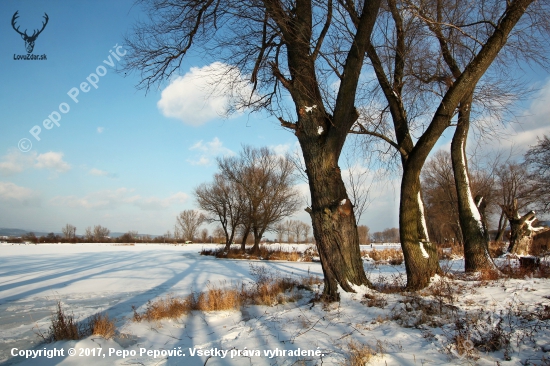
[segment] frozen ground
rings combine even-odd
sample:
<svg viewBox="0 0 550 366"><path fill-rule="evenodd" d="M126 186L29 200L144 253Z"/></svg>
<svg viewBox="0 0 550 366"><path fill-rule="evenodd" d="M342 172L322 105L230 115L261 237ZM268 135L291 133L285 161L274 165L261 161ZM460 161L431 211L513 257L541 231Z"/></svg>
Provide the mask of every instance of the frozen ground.
<svg viewBox="0 0 550 366"><path fill-rule="evenodd" d="M253 262L291 276L323 275L319 263L220 260L197 254L204 245L173 246L158 245L114 246L110 244L61 245L0 245L0 364L47 365L283 365L303 364L336 365L344 363L350 341L368 345L378 353L369 364L400 365L479 364L484 365L549 364L550 334L546 317L550 317L550 281L538 279L504 280L488 283L456 280L448 283L438 278L423 298L400 294L377 294L365 288L357 288L357 294L343 294L341 302L327 306L307 303L313 294L306 291L298 302L275 306L249 306L238 312L193 313L178 320L155 323L132 323L132 305L142 310L148 301L169 294L184 295L205 289L208 283L235 283L251 280L248 263ZM92 336L83 340L40 344L35 329L46 333L56 301L60 301L80 321L102 310L117 319L118 336L111 340ZM396 278L404 273L404 266L374 266L365 261L365 267L372 281L377 282L380 275ZM31 359L10 356L14 348L21 350L63 350L63 356L49 358L42 356ZM510 341L495 352L486 352L479 340L499 336ZM220 353L211 357L190 353L212 349ZM382 307L367 306L366 294ZM286 350L286 355L265 354L265 352ZM471 323L468 333L456 329ZM96 356L79 356L80 352L96 352ZM70 348L76 349L77 356L67 356ZM179 351L180 355L165 356L167 351ZM297 351L309 351L311 355L293 355ZM258 351L241 356L235 355L246 350ZM449 263L458 270L462 262ZM166 353L155 358L154 351ZM219 351L228 351L226 357Z"/></svg>

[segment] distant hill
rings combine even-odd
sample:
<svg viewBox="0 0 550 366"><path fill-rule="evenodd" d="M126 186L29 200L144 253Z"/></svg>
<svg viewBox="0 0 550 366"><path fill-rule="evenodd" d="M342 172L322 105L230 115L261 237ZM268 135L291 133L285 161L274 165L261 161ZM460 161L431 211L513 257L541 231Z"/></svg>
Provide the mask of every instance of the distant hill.
<svg viewBox="0 0 550 366"><path fill-rule="evenodd" d="M0 228L0 236L11 236L20 237L29 233L32 232L37 236L46 236L51 232L43 232L28 230L17 229L11 228ZM108 235L112 238L117 238L125 234L121 232L113 232ZM153 238L160 236L158 235L148 235ZM54 234L62 236L62 233L56 233ZM139 234L139 236L143 236L147 234ZM77 234L77 236L82 236L81 234Z"/></svg>
<svg viewBox="0 0 550 366"><path fill-rule="evenodd" d="M32 232L37 236L41 236L46 235L49 233L47 232L31 231L19 229L7 228L0 228L0 236L18 236L16 237L22 236L31 232ZM61 234L57 233L55 233L59 235Z"/></svg>

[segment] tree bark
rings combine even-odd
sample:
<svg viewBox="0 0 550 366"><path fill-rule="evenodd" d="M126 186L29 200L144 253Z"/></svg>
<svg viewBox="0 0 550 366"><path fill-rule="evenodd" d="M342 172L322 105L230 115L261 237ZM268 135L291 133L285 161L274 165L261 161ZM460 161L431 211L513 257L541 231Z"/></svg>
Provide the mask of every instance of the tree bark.
<svg viewBox="0 0 550 366"><path fill-rule="evenodd" d="M332 154L323 149L322 145L315 146L310 146L303 148L312 200L311 209L307 209L312 219L314 237L320 256L325 280L325 284L323 296L328 300L335 301L339 299L338 290L338 284L345 292L354 292L352 285L371 285L365 274L361 257L357 229L353 207L347 194L340 170L337 164L338 155ZM306 141L301 141L306 145Z"/></svg>
<svg viewBox="0 0 550 366"><path fill-rule="evenodd" d="M518 255L529 255L533 242L533 236L537 229L532 227L531 225L536 218L535 212L531 211L522 216L519 215L517 205L517 199L509 206L501 205L501 207L506 216L509 221L511 230L510 237L510 244L507 251L508 253Z"/></svg>
<svg viewBox="0 0 550 366"><path fill-rule="evenodd" d="M472 96L471 94L464 99L459 108L459 114L457 126L451 144L451 156L455 183L457 191L458 207L459 220L464 242L465 272L489 271L497 271L490 256L488 247L489 237L486 225L479 208L482 198L481 196L479 203L474 202L469 181L467 161L465 149L469 127Z"/></svg>
<svg viewBox="0 0 550 366"><path fill-rule="evenodd" d="M424 230L419 230L419 221L421 220L423 207L420 194L420 179L419 181L420 170L410 165L408 161L404 163L399 212L400 235L403 251L407 276L407 288L411 290L422 289L428 285L431 277L441 272L438 259L437 250L434 244L430 242L428 237L424 234Z"/></svg>

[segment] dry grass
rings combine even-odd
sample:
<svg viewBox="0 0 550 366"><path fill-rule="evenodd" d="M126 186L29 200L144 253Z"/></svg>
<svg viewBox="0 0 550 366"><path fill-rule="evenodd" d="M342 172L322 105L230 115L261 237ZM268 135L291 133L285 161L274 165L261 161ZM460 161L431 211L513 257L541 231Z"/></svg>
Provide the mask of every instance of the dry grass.
<svg viewBox="0 0 550 366"><path fill-rule="evenodd" d="M387 263L393 265L398 265L402 264L404 259L402 249L389 248L388 249L376 250L378 249L373 249L369 251L365 250L361 251L361 255L364 257L367 257L375 261L375 263Z"/></svg>
<svg viewBox="0 0 550 366"><path fill-rule="evenodd" d="M57 307L56 312L52 315L50 328L49 331L49 335L45 337L45 340L53 341L66 340L77 340L82 338L84 332L82 328L74 319L74 315L65 314L60 301L57 301Z"/></svg>
<svg viewBox="0 0 550 366"><path fill-rule="evenodd" d="M462 245L458 244L454 244L456 245L451 245L448 247L442 247L438 245L437 247L437 251L439 260L450 260L463 257L464 253L464 249Z"/></svg>
<svg viewBox="0 0 550 366"><path fill-rule="evenodd" d="M193 294L191 294L185 298L179 298L168 295L153 302L149 301L147 304L146 309L142 314L138 313L135 307L133 305L132 308L134 313L133 320L139 322L143 320L150 321L158 321L166 318L177 319L193 310L196 302Z"/></svg>
<svg viewBox="0 0 550 366"><path fill-rule="evenodd" d="M112 338L115 334L116 330L115 326L115 322L109 318L107 314L99 314L99 313L92 316L89 322L90 331L92 335L100 336L106 339Z"/></svg>
<svg viewBox="0 0 550 366"><path fill-rule="evenodd" d="M225 245L217 249L202 249L200 254L203 255L215 256L216 258L239 259L250 259L273 260L300 261L305 262L313 262L314 257L318 256L317 250L313 248L309 248L304 252L300 252L294 247L290 250L284 250L279 247L275 248L272 248L266 245L260 245L258 253L252 253L249 247L244 253L238 248L232 248L228 251L225 251Z"/></svg>
<svg viewBox="0 0 550 366"><path fill-rule="evenodd" d="M193 310L208 311L237 310L241 307L243 300L243 288L240 289L236 287L227 288L223 288L212 285L208 285L207 291L199 293L196 297Z"/></svg>
<svg viewBox="0 0 550 366"><path fill-rule="evenodd" d="M347 344L348 350L348 356L345 365L350 366L363 366L370 361L371 358L376 354L370 346L363 344L358 343L352 340Z"/></svg>
<svg viewBox="0 0 550 366"><path fill-rule="evenodd" d="M322 280L314 276L310 276L299 279L288 277L283 277L277 272L273 272L265 267L251 264L251 273L255 281L252 285L241 284L228 287L217 286L211 284L207 286L207 291L192 293L185 297L175 297L171 295L153 301L149 301L144 312L140 313L132 306L134 313L133 320L138 322L143 321L158 321L164 319L177 319L194 311L211 311L238 310L244 305L265 305L270 306L299 300L303 295L297 290L312 290L313 285L322 283Z"/></svg>
<svg viewBox="0 0 550 366"><path fill-rule="evenodd" d="M47 343L63 340L78 340L86 337L90 335L98 335L108 339L113 337L116 331L114 320L110 319L107 314L94 314L87 322L79 323L75 320L73 314L68 315L63 308L59 300L56 305L56 309L51 318L51 324L47 334L43 334L39 329L35 332Z"/></svg>
<svg viewBox="0 0 550 366"><path fill-rule="evenodd" d="M532 266L523 267L518 264L516 259L509 259L497 268L505 275L511 278L519 279L523 279L527 277L536 278L550 278L550 263L544 260L540 261L538 265Z"/></svg>
<svg viewBox="0 0 550 366"><path fill-rule="evenodd" d="M506 253L507 248L508 246L506 243L502 242L490 241L489 244L489 253L492 258L496 258L501 256Z"/></svg>

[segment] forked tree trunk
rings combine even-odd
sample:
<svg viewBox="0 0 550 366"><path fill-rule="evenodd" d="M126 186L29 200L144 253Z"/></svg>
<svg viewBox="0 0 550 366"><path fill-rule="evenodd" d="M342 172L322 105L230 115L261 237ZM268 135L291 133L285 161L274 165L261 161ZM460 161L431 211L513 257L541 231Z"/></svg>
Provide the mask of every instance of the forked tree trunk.
<svg viewBox="0 0 550 366"><path fill-rule="evenodd" d="M422 289L428 285L431 277L441 272L438 259L437 250L434 244L430 242L424 228L419 229L421 226L420 221L423 215L423 205L420 197L420 182L419 180L420 170L410 165L408 161L403 163L403 177L401 187L401 192L399 214L400 235L403 251L407 276L407 288L411 290Z"/></svg>
<svg viewBox="0 0 550 366"><path fill-rule="evenodd" d="M532 227L532 223L536 220L536 215L534 211L531 211L520 217L517 206L517 200L514 200L513 204L506 206L501 204L501 207L506 216L509 221L511 230L510 239L510 244L507 251L508 253L518 255L529 255L533 242L533 236L536 231L546 231L546 228L536 228Z"/></svg>
<svg viewBox="0 0 550 366"><path fill-rule="evenodd" d="M451 144L451 156L455 183L457 191L458 207L459 220L464 242L465 272L492 271L497 271L497 270L490 256L488 247L489 237L487 228L479 206L483 202L481 197L478 203L474 201L471 191L471 187L469 182L467 161L465 153L466 142L469 129L470 108L472 98L471 94L459 108L459 116L457 126Z"/></svg>
<svg viewBox="0 0 550 366"><path fill-rule="evenodd" d="M338 283L345 292L354 292L352 285L371 285L366 277L361 258L357 228L352 204L347 195L340 169L337 164L338 156L325 149L321 144L314 147L303 148L312 200L311 209L306 210L311 214L314 234L322 265L324 276L324 288L323 297L330 302L339 300ZM300 143L309 143L304 141Z"/></svg>

